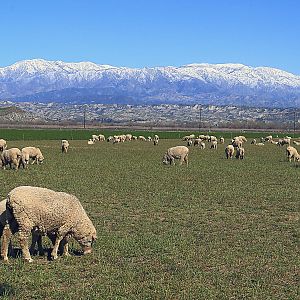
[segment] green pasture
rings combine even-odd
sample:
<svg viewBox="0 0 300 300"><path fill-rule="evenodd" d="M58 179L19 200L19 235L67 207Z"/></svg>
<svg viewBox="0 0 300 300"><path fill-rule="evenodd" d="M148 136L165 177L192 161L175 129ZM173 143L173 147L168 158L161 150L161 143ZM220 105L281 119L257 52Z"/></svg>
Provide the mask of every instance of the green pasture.
<svg viewBox="0 0 300 300"><path fill-rule="evenodd" d="M177 130L171 131L143 130L127 129L122 130L118 129L114 130L110 129L35 129L30 129L0 128L0 138L8 140L59 140L63 139L74 140L88 140L92 134L103 134L107 137L111 135L116 135L130 133L137 136L141 135L153 137L157 133L161 139L179 139L186 135L193 134L197 135L201 134L210 135L214 135L218 137L222 136L226 138L231 138L238 135L245 135L250 138L255 138L264 137L271 134L274 137L281 137L288 135L293 137L294 133L292 132L261 132L225 131L227 132L219 131L218 132L206 130L196 131ZM300 136L300 134L296 135L295 137Z"/></svg>
<svg viewBox="0 0 300 300"><path fill-rule="evenodd" d="M46 158L43 165L31 165L25 170L0 170L1 198L5 198L8 192L16 186L29 185L45 187L74 194L78 197L95 225L98 236L92 255L78 256L79 245L74 241L70 242L71 257L61 257L56 261L50 261L45 257L34 256L33 264L25 263L21 257L11 258L8 263L1 262L0 283L0 297L6 299L299 299L300 291L299 273L300 267L299 236L300 232L299 193L300 167L286 160L284 148L270 144L260 147L245 143L246 158L242 160L225 160L224 144L214 150L191 147L189 156L190 166L164 166L161 162L162 156L168 147L186 144L171 133L156 146L149 142L127 142L115 145L105 142L87 145L86 139L93 133L102 131L1 130L0 137L7 138L10 147L38 146ZM60 142L62 138L70 139L70 148L67 154L60 153ZM45 236L43 245L49 249L50 243ZM14 244L17 249L19 244L14 240Z"/></svg>

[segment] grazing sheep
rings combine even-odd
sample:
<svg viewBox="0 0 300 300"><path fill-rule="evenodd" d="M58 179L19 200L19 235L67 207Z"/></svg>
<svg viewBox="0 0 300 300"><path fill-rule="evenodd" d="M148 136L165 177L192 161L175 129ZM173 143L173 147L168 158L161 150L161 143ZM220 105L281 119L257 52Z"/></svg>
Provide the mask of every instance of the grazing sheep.
<svg viewBox="0 0 300 300"><path fill-rule="evenodd" d="M83 254L92 253L92 244L96 237L96 230L79 201L75 196L61 192L57 192L44 188L28 186L21 186L14 189L8 194L6 208L7 218L10 229L13 234L18 233L18 238L21 246L24 259L32 263L32 261L28 247L28 238L33 230L40 234L52 233L56 232L56 237L53 249L51 253L52 259L57 259L57 253L60 242L65 238L74 237L83 248ZM6 242L4 246L5 252L7 255L8 243Z"/></svg>
<svg viewBox="0 0 300 300"><path fill-rule="evenodd" d="M191 140L189 139L194 139L195 137L195 135L193 134L185 136L181 139L184 141Z"/></svg>
<svg viewBox="0 0 300 300"><path fill-rule="evenodd" d="M98 140L101 141L105 141L105 136L103 134L99 134L98 136Z"/></svg>
<svg viewBox="0 0 300 300"><path fill-rule="evenodd" d="M264 141L267 142L269 142L273 140L273 139L272 135L268 135L270 136L265 137Z"/></svg>
<svg viewBox="0 0 300 300"><path fill-rule="evenodd" d="M62 139L61 144L62 153L67 153L68 152L69 144L68 140L63 140Z"/></svg>
<svg viewBox="0 0 300 300"><path fill-rule="evenodd" d="M22 155L22 159L21 157L23 167L25 168L29 163L30 159L32 159L31 165L32 164L37 163L35 164L40 164L43 162L44 158L44 157L40 149L35 147L25 147L21 149Z"/></svg>
<svg viewBox="0 0 300 300"><path fill-rule="evenodd" d="M2 139L0 139L0 152L2 152L7 148L7 144L6 140Z"/></svg>
<svg viewBox="0 0 300 300"><path fill-rule="evenodd" d="M228 145L225 149L226 158L228 159L229 158L231 159L233 157L234 153L235 149L234 151L234 146L232 145Z"/></svg>
<svg viewBox="0 0 300 300"><path fill-rule="evenodd" d="M251 142L251 144L254 144L254 146L257 142L256 138L255 140L254 138Z"/></svg>
<svg viewBox="0 0 300 300"><path fill-rule="evenodd" d="M109 142L113 140L113 136L109 136L107 139L107 142Z"/></svg>
<svg viewBox="0 0 300 300"><path fill-rule="evenodd" d="M139 135L138 140L142 141L146 141L146 138L144 136L140 136Z"/></svg>
<svg viewBox="0 0 300 300"><path fill-rule="evenodd" d="M213 140L210 148L216 150L217 150L217 141L214 140L214 142Z"/></svg>
<svg viewBox="0 0 300 300"><path fill-rule="evenodd" d="M149 135L147 139L150 143L152 141L152 137L150 136Z"/></svg>
<svg viewBox="0 0 300 300"><path fill-rule="evenodd" d="M276 145L281 146L287 145L290 146L291 139L289 138L282 138L284 139L279 139L278 142L279 143Z"/></svg>
<svg viewBox="0 0 300 300"><path fill-rule="evenodd" d="M294 144L298 146L300 145L300 142L298 141L293 141L293 145Z"/></svg>
<svg viewBox="0 0 300 300"><path fill-rule="evenodd" d="M278 142L274 141L275 140L270 140L270 143L273 144L278 145Z"/></svg>
<svg viewBox="0 0 300 300"><path fill-rule="evenodd" d="M99 136L98 135L94 135L93 133L92 138L93 142L98 141L99 141Z"/></svg>
<svg viewBox="0 0 300 300"><path fill-rule="evenodd" d="M16 171L17 170L18 170L20 163L22 155L21 150L17 148L9 148L11 149L4 150L1 155L1 161L3 169L5 169L8 164L10 167L10 168L14 167Z"/></svg>
<svg viewBox="0 0 300 300"><path fill-rule="evenodd" d="M292 158L293 158L294 163L295 161L299 161L300 160L300 156L297 151L297 149L291 146L288 146L286 150L287 157L290 162L291 162Z"/></svg>
<svg viewBox="0 0 300 300"><path fill-rule="evenodd" d="M194 140L194 146L200 146L200 144L202 141L202 139L198 138Z"/></svg>
<svg viewBox="0 0 300 300"><path fill-rule="evenodd" d="M242 147L238 148L237 147L237 152L235 157L238 159L244 159L245 155L245 149Z"/></svg>
<svg viewBox="0 0 300 300"><path fill-rule="evenodd" d="M232 140L232 144L234 148L238 148L243 146L242 145L243 141L237 138L236 138Z"/></svg>
<svg viewBox="0 0 300 300"><path fill-rule="evenodd" d="M193 140L192 139L188 139L187 142L187 146L192 146L193 144Z"/></svg>
<svg viewBox="0 0 300 300"><path fill-rule="evenodd" d="M200 149L205 149L205 144L206 143L202 142L200 144Z"/></svg>
<svg viewBox="0 0 300 300"><path fill-rule="evenodd" d="M132 140L137 140L138 139L137 136L132 136Z"/></svg>
<svg viewBox="0 0 300 300"><path fill-rule="evenodd" d="M221 144L224 144L225 140L224 137L220 137L219 141L220 141Z"/></svg>
<svg viewBox="0 0 300 300"><path fill-rule="evenodd" d="M181 166L184 161L188 166L188 158L189 150L187 147L183 146L176 146L168 149L166 153L164 154L163 159L163 163L167 165L168 164L173 165L171 164L175 165L175 159L180 159L180 164Z"/></svg>
<svg viewBox="0 0 300 300"><path fill-rule="evenodd" d="M91 145L95 143L93 139L89 139L87 143L89 144L87 145Z"/></svg>
<svg viewBox="0 0 300 300"><path fill-rule="evenodd" d="M1 256L6 262L8 259L7 254L3 246L7 243L9 244L9 252L13 254L13 250L11 246L10 238L12 234L11 233L9 226L7 224L6 203L6 199L0 202L0 235L2 239L1 248ZM30 248L30 253L34 253L36 243L38 246L38 251L40 255L43 255L44 251L42 245L42 238L40 234L36 231L32 231L32 242ZM68 244L66 239L60 243L59 251L64 255L67 256L69 255L68 248ZM49 233L48 235L54 246L55 240L55 234L53 233Z"/></svg>

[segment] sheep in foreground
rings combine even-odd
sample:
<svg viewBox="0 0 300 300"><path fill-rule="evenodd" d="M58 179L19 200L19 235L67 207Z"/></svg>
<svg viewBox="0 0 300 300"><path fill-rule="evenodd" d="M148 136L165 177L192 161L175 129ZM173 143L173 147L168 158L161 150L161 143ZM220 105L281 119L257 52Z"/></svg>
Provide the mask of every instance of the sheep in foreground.
<svg viewBox="0 0 300 300"><path fill-rule="evenodd" d="M2 152L7 148L7 144L6 140L2 139L0 139L0 152Z"/></svg>
<svg viewBox="0 0 300 300"><path fill-rule="evenodd" d="M12 248L10 239L12 234L11 233L9 226L7 225L6 202L6 200L4 200L0 202L0 235L2 239L1 246L1 258L6 261L8 260L7 254L8 254L4 247L5 246L7 242L9 248L8 252L13 253L13 249ZM37 231L33 231L32 234L32 242L30 248L30 253L33 253L35 249L36 243L38 246L38 251L40 255L44 255L44 250L42 246L42 237ZM67 239L66 241L66 239L60 243L60 249L59 249L62 254L66 256L69 256ZM49 233L48 236L54 246L56 234L52 233Z"/></svg>
<svg viewBox="0 0 300 300"><path fill-rule="evenodd" d="M229 159L229 158L231 159L233 157L234 153L235 149L234 151L234 146L232 145L228 145L225 149L226 158Z"/></svg>
<svg viewBox="0 0 300 300"><path fill-rule="evenodd" d="M37 163L35 164L40 164L43 162L44 158L44 157L40 149L35 147L25 147L21 149L22 155L22 159L21 157L23 167L25 168L29 163L30 159L32 160L31 164Z"/></svg>
<svg viewBox="0 0 300 300"><path fill-rule="evenodd" d="M235 157L238 159L244 159L245 155L245 149L242 147L238 148L237 147L237 152Z"/></svg>
<svg viewBox="0 0 300 300"><path fill-rule="evenodd" d="M63 140L62 139L61 144L62 153L67 153L68 152L69 144L68 140Z"/></svg>
<svg viewBox="0 0 300 300"><path fill-rule="evenodd" d="M57 253L60 242L65 238L74 237L81 246L83 250L83 254L87 254L92 252L92 246L93 242L96 238L96 229L87 215L79 201L75 196L62 192L56 192L52 190L44 188L28 186L20 186L12 190L7 197L6 211L8 224L12 233L18 232L18 237L21 247L24 259L30 262L32 262L28 246L28 238L33 230L39 234L56 233L56 237L53 249L51 253L52 259L57 259ZM8 243L3 246L7 255Z"/></svg>
<svg viewBox="0 0 300 300"><path fill-rule="evenodd" d="M2 167L5 169L8 164L10 167L10 168L14 167L16 171L17 170L18 170L20 163L22 155L21 150L17 148L9 148L11 149L4 150L1 155L1 159Z"/></svg>
<svg viewBox="0 0 300 300"><path fill-rule="evenodd" d="M188 159L189 149L185 146L176 146L168 149L166 153L164 154L163 158L163 162L166 166L168 164L173 165L171 164L175 165L175 159L180 159L180 164L181 166L184 161L188 166Z"/></svg>
<svg viewBox="0 0 300 300"><path fill-rule="evenodd" d="M297 149L291 146L289 146L288 148L287 146L286 152L288 160L289 160L291 163L292 157L294 162L296 161L300 161L300 156L298 152L297 153Z"/></svg>

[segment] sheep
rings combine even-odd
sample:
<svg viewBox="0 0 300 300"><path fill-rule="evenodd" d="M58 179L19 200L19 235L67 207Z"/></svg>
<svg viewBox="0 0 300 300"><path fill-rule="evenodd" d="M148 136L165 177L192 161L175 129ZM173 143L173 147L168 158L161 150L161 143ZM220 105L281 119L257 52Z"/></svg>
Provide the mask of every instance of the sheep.
<svg viewBox="0 0 300 300"><path fill-rule="evenodd" d="M243 141L237 138L235 138L232 140L232 144L234 148L238 148L243 146L242 145Z"/></svg>
<svg viewBox="0 0 300 300"><path fill-rule="evenodd" d="M44 157L40 149L35 147L23 147L21 151L22 154L21 161L24 168L29 164L30 159L32 159L32 160L31 164L35 164L33 163L39 164L43 163L44 159Z"/></svg>
<svg viewBox="0 0 300 300"><path fill-rule="evenodd" d="M200 144L200 149L205 149L205 144L206 143L202 142Z"/></svg>
<svg viewBox="0 0 300 300"><path fill-rule="evenodd" d="M181 166L184 161L188 167L188 159L189 149L185 146L176 146L168 149L166 153L164 154L163 158L163 162L166 166L168 164L173 165L171 164L175 165L175 159L180 159L180 164Z"/></svg>
<svg viewBox="0 0 300 300"><path fill-rule="evenodd" d="M107 139L107 142L109 142L113 140L113 136L109 136Z"/></svg>
<svg viewBox="0 0 300 300"><path fill-rule="evenodd" d="M159 136L158 135L154 135L153 142L154 145L158 145L159 140Z"/></svg>
<svg viewBox="0 0 300 300"><path fill-rule="evenodd" d="M128 134L124 135L126 136L125 140L127 141L131 141L133 136L131 135L133 134Z"/></svg>
<svg viewBox="0 0 300 300"><path fill-rule="evenodd" d="M224 137L220 137L219 141L220 141L221 144L224 144L225 140Z"/></svg>
<svg viewBox="0 0 300 300"><path fill-rule="evenodd" d="M1 256L6 262L8 259L7 254L4 248L4 246L7 242L9 245L9 252L13 253L13 250L11 246L10 238L12 234L8 225L6 210L6 199L0 202L0 236L2 237L1 250ZM36 231L32 231L32 242L30 248L30 253L34 253L36 243L38 246L38 251L40 255L44 255L44 251L42 245L42 238L40 234ZM60 245L59 249L62 254L66 256L69 256L68 248L68 244L66 239L64 239L60 244ZM55 234L53 233L46 234L52 242L53 246L55 242Z"/></svg>
<svg viewBox="0 0 300 300"><path fill-rule="evenodd" d="M232 145L228 145L225 149L226 158L228 159L229 158L231 159L233 157L234 153L235 149L234 151L234 146Z"/></svg>
<svg viewBox="0 0 300 300"><path fill-rule="evenodd" d="M294 143L297 147L298 145L299 147L300 143L299 141L293 141L293 145Z"/></svg>
<svg viewBox="0 0 300 300"><path fill-rule="evenodd" d="M95 228L79 201L75 196L62 192L58 192L45 188L29 186L19 186L10 191L7 197L6 212L8 224L12 234L18 233L18 237L21 247L24 259L29 262L33 262L28 247L28 238L32 231L43 234L56 232L56 237L51 256L53 260L58 258L57 253L60 242L65 238L74 237L81 246L83 250L83 254L87 254L92 252L92 243L97 237ZM8 242L3 246L7 257Z"/></svg>
<svg viewBox="0 0 300 300"><path fill-rule="evenodd" d="M193 134L185 136L181 139L184 141L191 140L189 139L194 139L195 137L195 135Z"/></svg>
<svg viewBox="0 0 300 300"><path fill-rule="evenodd" d="M132 140L137 140L138 139L137 136L132 136Z"/></svg>
<svg viewBox="0 0 300 300"><path fill-rule="evenodd" d="M188 147L193 145L193 140L192 139L188 139L187 141L187 145Z"/></svg>
<svg viewBox="0 0 300 300"><path fill-rule="evenodd" d="M93 133L92 138L93 142L98 141L99 141L99 136L98 135L94 135Z"/></svg>
<svg viewBox="0 0 300 300"><path fill-rule="evenodd" d="M289 138L282 138L284 139L279 139L278 144L276 145L281 146L286 145L290 146L290 143L291 139Z"/></svg>
<svg viewBox="0 0 300 300"><path fill-rule="evenodd" d="M1 155L1 161L3 169L5 169L7 165L9 165L11 169L13 165L16 171L17 170L18 170L20 163L22 155L21 150L17 148L9 148L11 149L4 150Z"/></svg>
<svg viewBox="0 0 300 300"><path fill-rule="evenodd" d="M95 143L93 140L94 139L89 139L87 143L89 145L91 145Z"/></svg>
<svg viewBox="0 0 300 300"><path fill-rule="evenodd" d="M152 137L150 136L149 135L147 139L150 143L152 141Z"/></svg>
<svg viewBox="0 0 300 300"><path fill-rule="evenodd" d="M99 134L98 136L98 140L101 141L105 141L105 136L103 134Z"/></svg>
<svg viewBox="0 0 300 300"><path fill-rule="evenodd" d="M256 138L255 140L254 138L251 142L251 144L254 144L254 146L257 142Z"/></svg>
<svg viewBox="0 0 300 300"><path fill-rule="evenodd" d="M273 140L270 140L270 143L273 144L278 145L278 142Z"/></svg>
<svg viewBox="0 0 300 300"><path fill-rule="evenodd" d="M0 139L0 152L2 152L7 148L7 144L6 140L2 139Z"/></svg>
<svg viewBox="0 0 300 300"><path fill-rule="evenodd" d="M61 147L62 153L67 153L68 152L69 144L68 140L62 140L61 143Z"/></svg>
<svg viewBox="0 0 300 300"><path fill-rule="evenodd" d="M215 141L212 141L212 143L210 149L211 149L217 150L217 141L213 140Z"/></svg>
<svg viewBox="0 0 300 300"><path fill-rule="evenodd" d="M293 161L296 162L294 161L298 161L300 160L300 156L298 152L297 153L297 149L291 146L288 146L286 149L286 151L287 157L290 163L293 157Z"/></svg>
<svg viewBox="0 0 300 300"><path fill-rule="evenodd" d="M245 136L237 136L232 139L236 140L240 140L243 144L243 142L247 142L247 140Z"/></svg>
<svg viewBox="0 0 300 300"><path fill-rule="evenodd" d="M272 141L273 138L272 135L270 135L264 138L264 142L268 142Z"/></svg>
<svg viewBox="0 0 300 300"><path fill-rule="evenodd" d="M140 136L139 135L138 140L142 141L146 141L146 138L144 136Z"/></svg>
<svg viewBox="0 0 300 300"><path fill-rule="evenodd" d="M235 157L238 159L244 159L245 155L245 149L242 147L238 148L237 147L237 152Z"/></svg>
<svg viewBox="0 0 300 300"><path fill-rule="evenodd" d="M200 146L200 143L203 141L199 138L198 138L194 140L194 146Z"/></svg>
<svg viewBox="0 0 300 300"><path fill-rule="evenodd" d="M212 142L217 141L217 137L213 136L210 136L209 138L209 142Z"/></svg>

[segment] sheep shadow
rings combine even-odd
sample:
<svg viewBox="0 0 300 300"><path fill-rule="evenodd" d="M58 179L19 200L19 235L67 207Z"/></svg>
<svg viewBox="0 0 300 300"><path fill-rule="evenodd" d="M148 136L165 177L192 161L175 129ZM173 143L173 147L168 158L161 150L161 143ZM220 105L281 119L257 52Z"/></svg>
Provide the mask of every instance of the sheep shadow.
<svg viewBox="0 0 300 300"><path fill-rule="evenodd" d="M14 288L10 285L6 283L0 283L0 297L7 296L11 296L15 294Z"/></svg>

